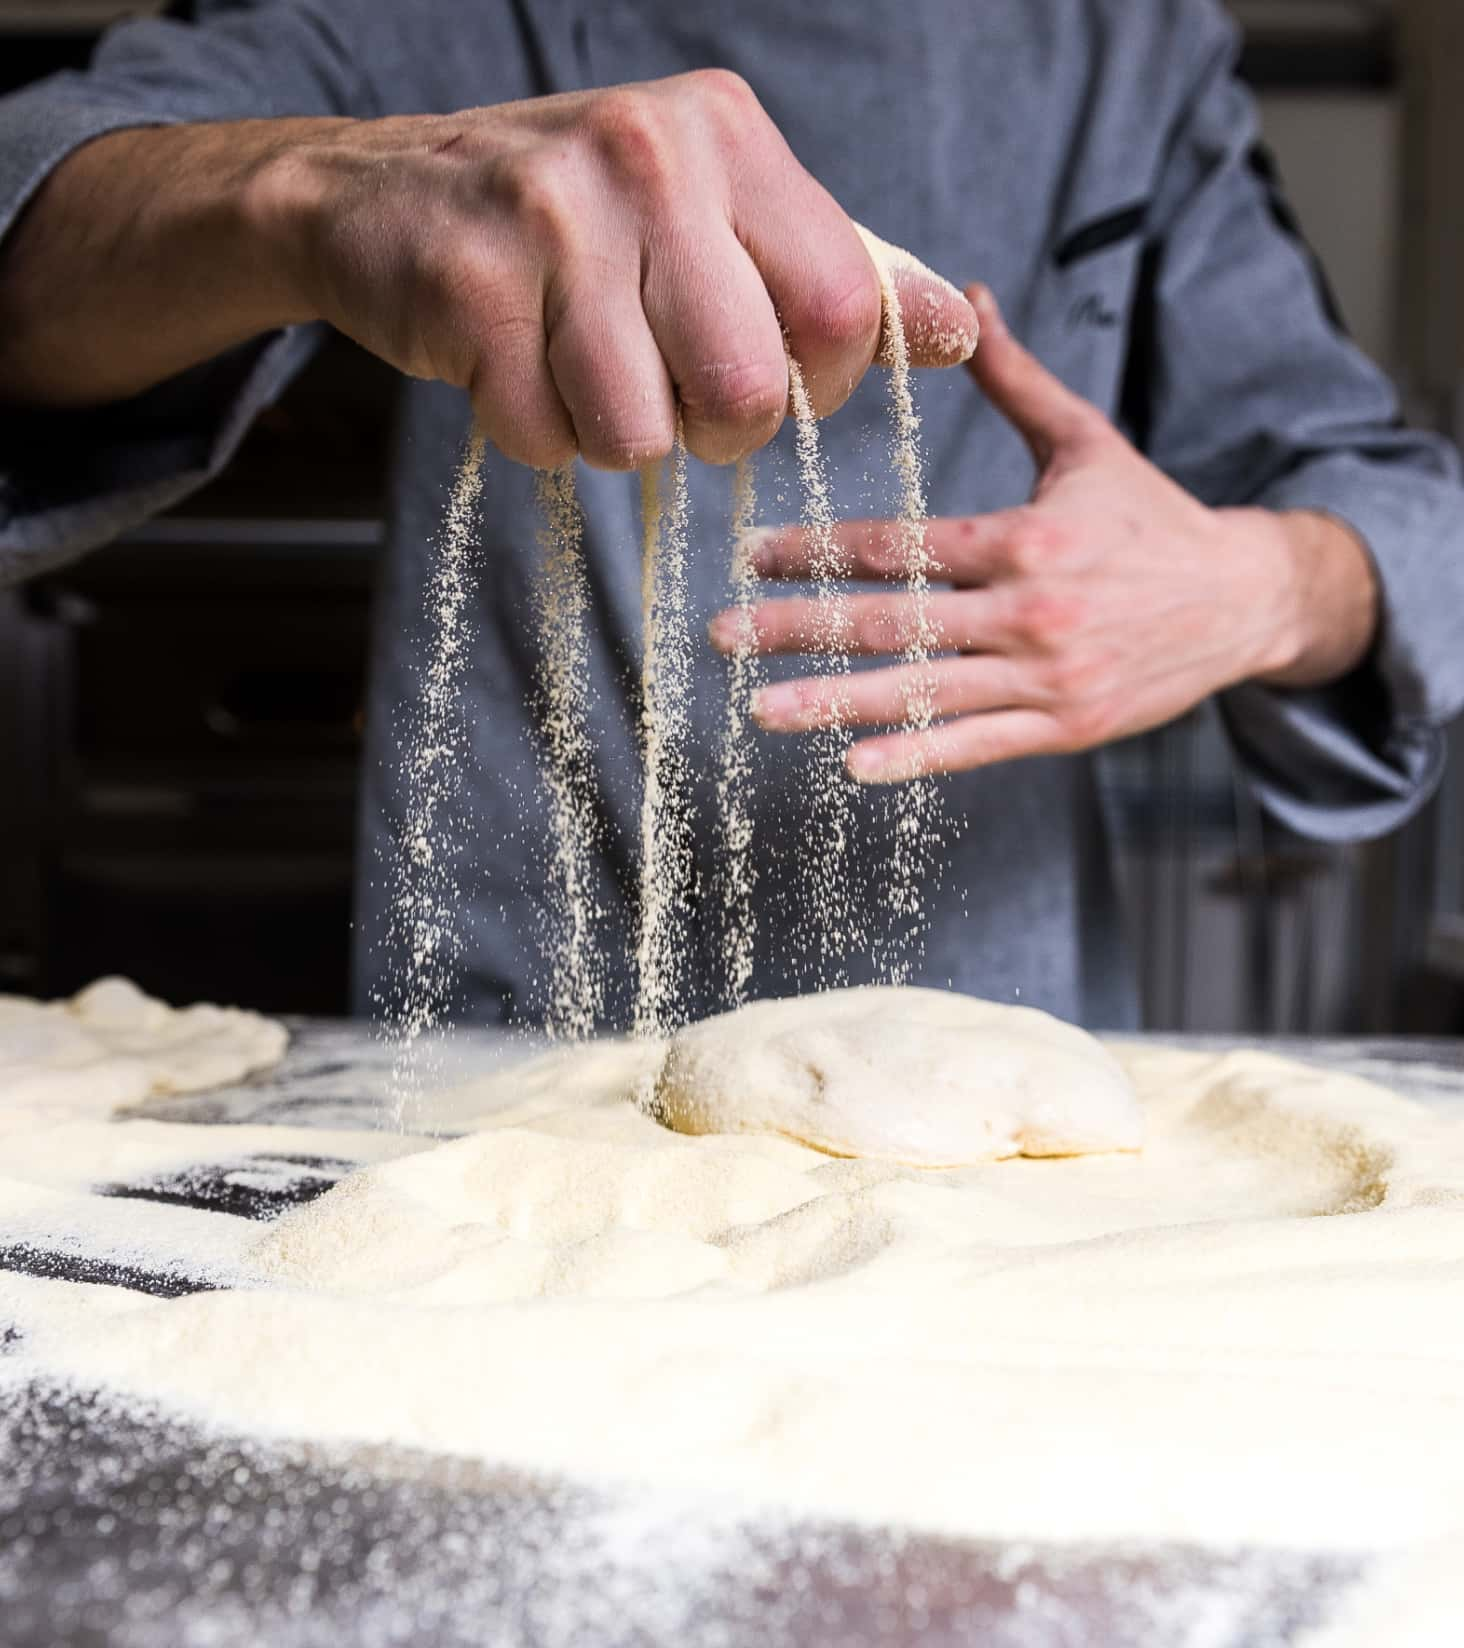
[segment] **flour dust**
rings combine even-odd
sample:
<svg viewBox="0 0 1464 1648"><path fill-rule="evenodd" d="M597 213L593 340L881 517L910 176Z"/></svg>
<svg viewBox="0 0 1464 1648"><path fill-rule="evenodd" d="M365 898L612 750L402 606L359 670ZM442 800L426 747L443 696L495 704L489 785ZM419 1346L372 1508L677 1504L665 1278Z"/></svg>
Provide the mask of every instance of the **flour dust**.
<svg viewBox="0 0 1464 1648"><path fill-rule="evenodd" d="M756 486L752 459L744 456L736 465L733 482L731 595L740 619L737 643L729 664L727 705L717 795L721 842L720 874L726 999L729 1007L745 1003L754 966L756 939L754 899L757 871L752 851L754 833L752 803L754 743L750 703L758 682L759 670L752 629L752 610L758 585L752 558L752 537L756 521Z"/></svg>
<svg viewBox="0 0 1464 1648"><path fill-rule="evenodd" d="M583 522L571 464L538 476L541 562L534 595L541 650L538 690L542 772L549 803L551 840L546 895L551 930L544 1028L552 1039L580 1040L592 1035L604 1011L606 961L596 942L605 913L594 885L594 861L601 834L589 716L589 592L583 560Z"/></svg>
<svg viewBox="0 0 1464 1648"><path fill-rule="evenodd" d="M690 740L692 662L687 575L689 515L685 448L679 425L674 451L665 464L642 470L642 608L641 743L643 766L640 902L637 947L637 986L632 1031L640 1039L663 1036L678 1026L691 950L690 925L694 868L693 847L695 823L691 793Z"/></svg>
<svg viewBox="0 0 1464 1648"><path fill-rule="evenodd" d="M883 800L891 836L881 864L886 922L873 932L862 881L853 868L860 827L859 789L847 776L850 638L844 587L851 569L839 538L828 469L803 373L791 356L788 365L798 482L815 599L806 644L826 682L834 724L810 736L803 861L814 916L796 935L806 978L820 990L847 984L851 955L870 955L878 981L907 983L921 954L930 875L943 837L939 795L929 775L894 787ZM443 826L446 811L462 790L467 733L460 694L470 646L483 440L476 433L466 449L433 556L425 599L430 630L415 716L402 743L404 816L392 872L387 942L397 967L377 999L394 1049L393 1117L401 1127L429 1076L431 1033L443 1025L462 944L457 845ZM694 674L687 563L690 530L686 449L679 430L672 456L642 473L641 863L632 1030L640 1038L663 1037L684 1021L698 946L693 931L695 877L691 726ZM537 714L551 837L546 892L550 925L544 1023L551 1037L576 1040L591 1036L605 1016L610 962L598 944L605 917L593 874L600 837L589 697L589 598L583 558L583 521L570 468L539 477L541 563L534 602L541 643ZM719 851L717 898L724 942L726 1000L745 1001L755 970L754 751L749 705L759 674L750 621L757 581L750 551L757 507L752 466L741 463L733 487L731 595L745 622L729 667L728 702L715 786ZM912 618L901 661L913 673L903 726L920 734L935 721L929 665L938 645L930 614L925 487L903 321L894 282L885 270L883 363L889 370L890 460L896 485L895 523Z"/></svg>
<svg viewBox="0 0 1464 1648"><path fill-rule="evenodd" d="M833 988L848 982L846 957L868 940L851 873L851 855L855 838L854 788L844 769L849 747L847 681L849 670L849 622L841 587L849 572L848 559L837 539L837 523L816 419L799 365L790 355L788 365L797 464L802 495L802 514L815 592L813 625L806 641L828 683L834 723L810 735L809 771L808 872L812 904L819 916L801 935L813 965L816 988Z"/></svg>
<svg viewBox="0 0 1464 1648"><path fill-rule="evenodd" d="M429 1034L445 1026L463 937L457 921L460 902L457 860L462 848L444 828L444 817L463 789L467 730L463 714L462 685L474 632L469 609L476 588L484 437L475 428L461 458L441 533L433 545L424 601L427 641L418 669L419 689L415 716L401 740L404 809L390 879L386 943L391 969L375 1000L393 1051L389 1106L395 1127L402 1131L437 1071Z"/></svg>
<svg viewBox="0 0 1464 1648"><path fill-rule="evenodd" d="M888 396L890 415L889 454L897 489L896 544L904 569L911 622L901 661L910 673L904 730L917 735L929 733L935 721L934 680L931 665L939 643L930 610L931 557L926 542L927 507L919 421L912 394L910 358L895 280L882 268L880 274L884 317L881 362L889 369ZM882 941L882 978L893 985L907 983L924 950L926 886L945 836L939 790L929 773L922 773L889 791L888 812L893 838L886 869L886 891L891 921Z"/></svg>

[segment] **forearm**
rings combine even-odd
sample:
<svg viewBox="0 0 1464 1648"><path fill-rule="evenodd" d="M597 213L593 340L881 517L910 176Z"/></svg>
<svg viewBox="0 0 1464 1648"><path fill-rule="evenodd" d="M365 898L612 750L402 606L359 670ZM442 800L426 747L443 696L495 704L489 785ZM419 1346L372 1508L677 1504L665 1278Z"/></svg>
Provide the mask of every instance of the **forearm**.
<svg viewBox="0 0 1464 1648"><path fill-rule="evenodd" d="M787 412L789 353L799 362L814 410L824 416L842 404L878 352L884 305L872 250L834 199L801 166L745 81L717 70L641 84L539 98L441 116L253 121L120 132L79 149L55 171L0 249L0 401L82 406L129 396L283 323L324 320L403 372L466 388L485 432L508 458L554 468L578 453L591 465L630 470L667 454L679 427L693 455L724 463L768 441ZM900 293L912 365L952 364L975 348L976 320L963 296L903 254L889 268Z"/></svg>
<svg viewBox="0 0 1464 1648"><path fill-rule="evenodd" d="M301 298L282 214L276 207L269 163L306 128L319 129L343 123L325 120L258 121L127 130L101 137L71 154L49 177L0 247L0 402L55 406L98 404L130 396L274 327L311 318Z"/></svg>
<svg viewBox="0 0 1464 1648"><path fill-rule="evenodd" d="M1370 558L1358 535L1335 518L1315 511L1223 510L1220 515L1268 575L1256 587L1256 599L1268 602L1274 621L1268 626L1269 643L1247 676L1270 686L1297 689L1323 686L1348 674L1365 659L1375 640L1380 610L1378 580Z"/></svg>

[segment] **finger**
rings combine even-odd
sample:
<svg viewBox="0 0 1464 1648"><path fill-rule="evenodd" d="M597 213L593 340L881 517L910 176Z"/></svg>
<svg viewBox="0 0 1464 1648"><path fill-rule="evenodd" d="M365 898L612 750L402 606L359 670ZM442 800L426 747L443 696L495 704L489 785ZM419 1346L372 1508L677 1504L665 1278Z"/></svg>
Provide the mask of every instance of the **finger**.
<svg viewBox="0 0 1464 1648"><path fill-rule="evenodd" d="M924 732L898 732L859 741L850 750L845 763L851 777L864 783L897 783L927 775L971 770L1005 761L1052 752L1060 745L1060 736L1050 716L1033 709L1015 708L961 717Z"/></svg>
<svg viewBox="0 0 1464 1648"><path fill-rule="evenodd" d="M904 249L884 241L860 224L855 226L882 280L892 284L899 311L908 363L914 366L937 367L959 364L969 359L977 347L980 324L973 308L957 288ZM886 334L881 338L880 358L888 362L892 356L891 340ZM887 313L882 321L887 335L890 319Z"/></svg>
<svg viewBox="0 0 1464 1648"><path fill-rule="evenodd" d="M839 596L831 599L792 597L761 603L747 611L735 607L718 614L709 624L709 636L718 651L730 654L749 643L761 653L845 653L868 656L896 653L920 644L926 651L978 650L996 645L1000 638L1001 602L989 599L984 591L934 592L919 602L908 595Z"/></svg>
<svg viewBox="0 0 1464 1648"><path fill-rule="evenodd" d="M833 726L892 726L918 717L943 716L1010 708L1023 703L1023 678L1019 665L1003 657L985 655L779 683L759 689L752 702L753 718L767 731L800 732Z"/></svg>
<svg viewBox="0 0 1464 1648"><path fill-rule="evenodd" d="M468 386L479 426L494 446L510 460L546 470L571 462L578 450L574 424L550 369L541 315L537 314L518 325L498 324L485 339L477 363L470 376Z"/></svg>
<svg viewBox="0 0 1464 1648"><path fill-rule="evenodd" d="M873 519L842 522L835 528L834 543L849 577L888 580L907 578L912 571L912 548L918 546L922 572L928 577L965 583L983 583L1001 575L1007 566L1001 550L1024 518L1023 510L1006 510L983 516L936 518L924 522L918 540L903 522ZM819 538L802 527L759 528L748 541L753 568L763 578L796 580L817 577L817 562L827 556Z"/></svg>
<svg viewBox="0 0 1464 1648"><path fill-rule="evenodd" d="M750 190L734 203L733 227L758 270L786 335L787 352L798 362L814 413L822 418L842 405L873 361L880 339L883 308L878 274L851 220L782 145L783 158L768 175L768 186Z"/></svg>
<svg viewBox="0 0 1464 1648"><path fill-rule="evenodd" d="M551 308L547 356L554 382L572 420L578 448L588 464L602 470L629 471L666 457L675 442L676 404L672 382L641 305L638 268L619 279L565 281Z"/></svg>
<svg viewBox="0 0 1464 1648"><path fill-rule="evenodd" d="M787 361L781 326L758 270L730 230L722 223L715 232L687 236L650 259L642 287L645 314L679 396L687 448L703 461L727 464L766 444L778 430L788 405Z"/></svg>
<svg viewBox="0 0 1464 1648"><path fill-rule="evenodd" d="M990 401L1021 433L1040 466L1046 466L1060 453L1085 448L1111 429L1097 408L1069 389L1014 338L1007 327L992 291L984 285L974 284L966 290L982 328L982 343L967 368Z"/></svg>

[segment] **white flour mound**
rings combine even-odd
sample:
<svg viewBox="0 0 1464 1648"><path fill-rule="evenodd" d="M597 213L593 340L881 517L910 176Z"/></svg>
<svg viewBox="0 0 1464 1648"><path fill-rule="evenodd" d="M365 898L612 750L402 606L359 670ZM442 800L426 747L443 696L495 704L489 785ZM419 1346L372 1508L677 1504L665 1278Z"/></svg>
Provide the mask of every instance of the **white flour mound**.
<svg viewBox="0 0 1464 1648"><path fill-rule="evenodd" d="M1258 1053L1219 1055L1114 1047L1141 1101L1149 1134L1143 1154L1013 1161L941 1171L831 1158L783 1138L671 1133L637 1108L632 1095L661 1050L592 1044L510 1072L454 1103L479 1131L362 1170L254 1237L237 1258L242 1288L170 1300L0 1274L0 1312L23 1336L0 1364L0 1382L41 1374L160 1401L221 1428L309 1438L393 1441L571 1476L648 1480L763 1504L996 1539L1148 1538L1350 1551L1446 1537L1464 1518L1464 1127L1373 1086Z"/></svg>
<svg viewBox="0 0 1464 1648"><path fill-rule="evenodd" d="M39 1116L51 1120L89 1115L100 1118L151 1097L196 1092L235 1081L280 1061L289 1039L284 1026L247 1011L201 1003L178 1010L148 996L129 981L116 977L99 980L68 1000L46 1002L0 995L0 1134L31 1125Z"/></svg>
<svg viewBox="0 0 1464 1648"><path fill-rule="evenodd" d="M682 1030L673 1037L655 1089L655 1114L678 1133L771 1133L834 1155L943 1167L1025 1156L1060 1156L1137 1149L1143 1145L1144 1114L1122 1068L1094 1037L1035 1009L988 1002L946 990L873 986L749 1004Z"/></svg>

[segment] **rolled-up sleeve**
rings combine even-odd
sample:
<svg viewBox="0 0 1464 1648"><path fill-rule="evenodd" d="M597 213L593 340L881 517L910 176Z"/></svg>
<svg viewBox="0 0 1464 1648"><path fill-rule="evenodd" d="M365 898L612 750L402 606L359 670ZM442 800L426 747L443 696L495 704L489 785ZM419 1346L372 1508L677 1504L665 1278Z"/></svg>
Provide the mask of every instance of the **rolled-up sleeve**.
<svg viewBox="0 0 1464 1648"><path fill-rule="evenodd" d="M1209 505L1317 511L1352 528L1373 560L1381 595L1381 624L1371 655L1351 676L1320 690L1281 690L1249 682L1222 695L1221 712L1246 777L1271 815L1303 836L1330 841L1369 839L1400 825L1428 799L1443 768L1443 725L1464 707L1464 496L1457 453L1443 439L1404 428L1394 388L1348 338L1315 258L1302 239L1260 139L1253 102L1233 77L1234 35L1218 23L1205 42L1150 218L1149 253L1135 317L1135 355L1124 405L1131 432L1156 463Z"/></svg>
<svg viewBox="0 0 1464 1648"><path fill-rule="evenodd" d="M114 131L145 126L290 115L359 115L374 112L353 39L350 7L331 0L244 4L213 0L198 7L198 23L150 19L120 25L103 38L90 70L62 74L0 100L0 243L54 168L83 144ZM254 416L278 395L320 341L320 327L295 327L264 336L125 402L83 410L0 409L0 583L11 583L71 559L184 497L222 470Z"/></svg>

